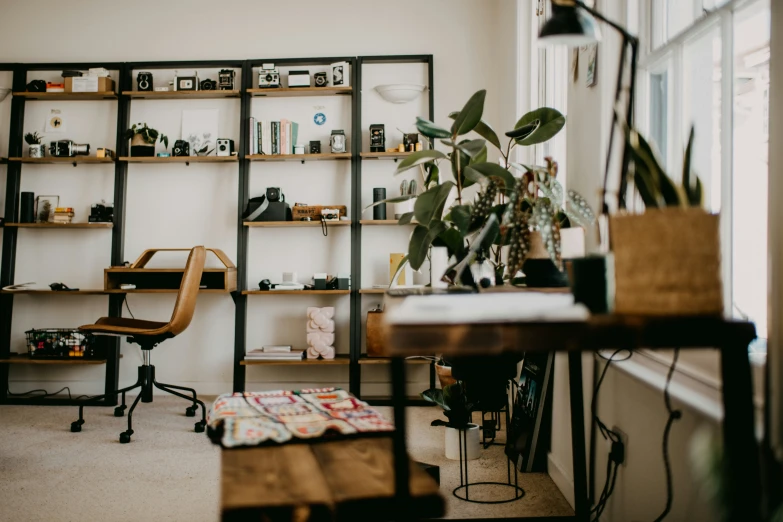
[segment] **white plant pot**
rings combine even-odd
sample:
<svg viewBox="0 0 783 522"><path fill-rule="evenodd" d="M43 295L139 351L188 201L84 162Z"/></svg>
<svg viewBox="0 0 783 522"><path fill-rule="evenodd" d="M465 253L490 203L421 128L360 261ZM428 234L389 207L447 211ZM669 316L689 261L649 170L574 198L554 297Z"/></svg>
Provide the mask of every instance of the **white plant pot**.
<svg viewBox="0 0 783 522"><path fill-rule="evenodd" d="M402 215L406 213L413 212L414 210L415 199L411 199L406 201L398 202L393 204L394 214L395 219L399 219Z"/></svg>
<svg viewBox="0 0 783 522"><path fill-rule="evenodd" d="M28 151L29 157L34 158L41 158L45 157L45 144L34 144L29 146Z"/></svg>
<svg viewBox="0 0 783 522"><path fill-rule="evenodd" d="M445 431L445 455L447 459L454 460L460 460L460 441L461 435L460 430L446 426ZM466 435L467 449L467 460L474 460L479 458L480 454L479 425L475 424L469 424Z"/></svg>

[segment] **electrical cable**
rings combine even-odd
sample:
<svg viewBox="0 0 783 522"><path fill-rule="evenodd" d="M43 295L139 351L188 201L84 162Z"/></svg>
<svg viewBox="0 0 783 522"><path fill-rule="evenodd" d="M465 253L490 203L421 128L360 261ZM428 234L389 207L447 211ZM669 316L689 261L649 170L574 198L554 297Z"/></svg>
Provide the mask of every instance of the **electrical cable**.
<svg viewBox="0 0 783 522"><path fill-rule="evenodd" d="M127 293L126 295L125 293L124 296L123 302L131 318L135 319L135 317L132 312L129 306Z"/></svg>
<svg viewBox="0 0 783 522"><path fill-rule="evenodd" d="M673 410L671 403L671 399L669 389L673 374L677 363L679 352L679 348L674 349L673 359L667 375L664 391L664 401L669 416L666 423L663 435L663 453L664 465L666 476L666 486L667 494L666 505L662 513L656 518L654 522L659 522L665 519L671 509L673 501L673 492L672 475L669 451L669 438L671 429L674 421L680 419L682 414L681 410Z"/></svg>
<svg viewBox="0 0 783 522"><path fill-rule="evenodd" d="M44 389L35 389L20 393L14 393L10 391L10 388L7 388L7 395L14 397L24 397L34 395L30 398L43 398L55 396L62 392L67 390L69 400L78 400L82 398L90 399L94 396L86 395L80 395L73 399L69 386L66 386L56 391L51 393Z"/></svg>

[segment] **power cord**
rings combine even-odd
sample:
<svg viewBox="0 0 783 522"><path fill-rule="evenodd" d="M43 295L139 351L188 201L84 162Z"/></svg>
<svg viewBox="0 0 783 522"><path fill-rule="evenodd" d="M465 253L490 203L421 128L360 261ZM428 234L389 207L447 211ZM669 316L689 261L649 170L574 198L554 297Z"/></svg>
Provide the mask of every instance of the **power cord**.
<svg viewBox="0 0 783 522"><path fill-rule="evenodd" d="M680 419L682 415L681 411L672 409L669 389L673 374L678 360L679 352L679 348L674 349L673 359L667 375L664 391L664 400L667 411L669 415L663 434L663 457L666 476L666 484L667 496L666 505L662 513L654 521L659 522L665 519L671 509L673 501L673 491L672 476L669 449L669 438L671 429L674 421Z"/></svg>
<svg viewBox="0 0 783 522"><path fill-rule="evenodd" d="M69 400L78 400L82 398L92 398L92 396L86 395L82 395L78 396L74 399L71 395L70 387L65 386L59 390L51 393L44 389L36 389L30 390L26 392L20 393L14 393L10 391L10 388L7 388L7 395L14 397L23 397L30 396L34 394L41 393L29 398L44 398L58 395L60 393L66 390L68 394Z"/></svg>
<svg viewBox="0 0 783 522"><path fill-rule="evenodd" d="M128 295L126 294L124 294L123 302L131 318L135 319L135 317L132 312L129 306L128 299Z"/></svg>

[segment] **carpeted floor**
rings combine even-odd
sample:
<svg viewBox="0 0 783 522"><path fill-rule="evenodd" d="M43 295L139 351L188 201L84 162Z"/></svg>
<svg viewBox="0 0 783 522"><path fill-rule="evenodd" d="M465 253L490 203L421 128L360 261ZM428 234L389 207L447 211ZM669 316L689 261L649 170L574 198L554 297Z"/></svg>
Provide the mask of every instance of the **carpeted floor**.
<svg viewBox="0 0 783 522"><path fill-rule="evenodd" d="M119 445L118 434L125 429L126 420L113 417L113 408L87 408L85 414L86 422L81 433L70 433L69 426L78 416L75 407L0 406L0 521L29 522L42 521L115 522L153 520L198 522L219 520L219 448L210 443L204 434L197 434L192 430L195 419L184 416L185 402L174 398L156 397L153 404L140 404L134 415L134 434L131 444ZM442 415L436 408L410 408L409 413L409 445L413 459L441 466L441 489L447 501L447 518L565 516L573 514L570 507L547 474L519 474L519 483L526 491L525 497L512 503L491 505L467 503L452 497L451 492L459 483L458 463L443 457L443 428L430 426L430 421ZM500 445L482 451L482 457L470 464L470 481L506 480L506 467ZM488 499L500 493L491 489L481 492L472 488L471 496ZM380 408L390 417L390 409Z"/></svg>

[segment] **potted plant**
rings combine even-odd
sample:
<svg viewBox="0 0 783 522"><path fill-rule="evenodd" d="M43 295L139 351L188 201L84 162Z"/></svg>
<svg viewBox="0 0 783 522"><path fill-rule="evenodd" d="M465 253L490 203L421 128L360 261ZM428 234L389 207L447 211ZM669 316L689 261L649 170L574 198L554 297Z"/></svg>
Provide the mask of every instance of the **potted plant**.
<svg viewBox="0 0 783 522"><path fill-rule="evenodd" d="M34 158L43 158L45 155L45 147L42 143L43 137L38 134L38 131L33 133L26 133L24 137L25 141L29 145L28 152L29 157Z"/></svg>
<svg viewBox="0 0 783 522"><path fill-rule="evenodd" d="M146 123L139 123L134 125L124 133L124 139L131 139L131 156L138 157L150 157L155 155L155 145L158 140L167 148L168 146L168 140L167 136L154 129L149 127Z"/></svg>
<svg viewBox="0 0 783 522"><path fill-rule="evenodd" d="M466 460L473 460L479 458L479 426L471 422L472 418L473 404L469 402L465 387L465 382L457 381L452 384L448 385L441 389L433 388L421 393L422 398L441 407L448 421L438 419L432 422L431 426L445 426L445 457L452 460L459 460L460 456L459 443L460 432L465 430L467 439L467 453Z"/></svg>

